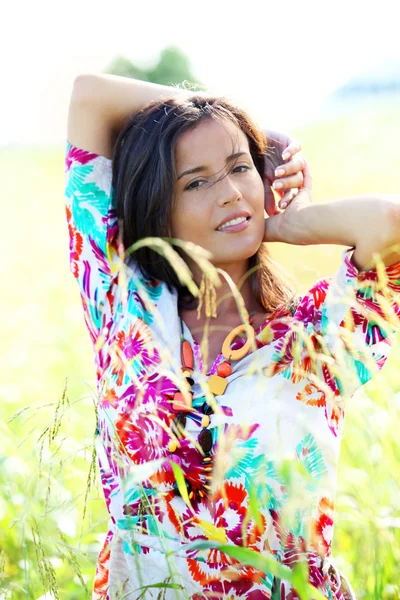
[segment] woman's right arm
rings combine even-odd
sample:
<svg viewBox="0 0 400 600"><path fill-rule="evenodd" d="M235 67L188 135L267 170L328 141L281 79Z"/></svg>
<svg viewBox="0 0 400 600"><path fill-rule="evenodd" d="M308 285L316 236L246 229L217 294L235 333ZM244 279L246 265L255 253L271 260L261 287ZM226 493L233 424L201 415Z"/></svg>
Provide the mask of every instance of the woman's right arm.
<svg viewBox="0 0 400 600"><path fill-rule="evenodd" d="M188 96L197 92L141 81L126 77L104 74L80 74L75 79L69 107L67 139L72 145L111 159L115 141L127 118L139 111L149 102L171 95L182 96Z"/></svg>
<svg viewBox="0 0 400 600"><path fill-rule="evenodd" d="M101 348L102 332L108 329L115 315L113 287L118 284L121 261L119 255L118 228L115 200L112 191L112 156L115 140L124 121L150 101L166 95L188 93L184 91L121 77L89 75L80 75L75 80L71 97L68 118L68 127L65 162L65 204L70 244L70 268L78 283L83 305L85 319L96 354ZM97 357L99 366L102 359Z"/></svg>

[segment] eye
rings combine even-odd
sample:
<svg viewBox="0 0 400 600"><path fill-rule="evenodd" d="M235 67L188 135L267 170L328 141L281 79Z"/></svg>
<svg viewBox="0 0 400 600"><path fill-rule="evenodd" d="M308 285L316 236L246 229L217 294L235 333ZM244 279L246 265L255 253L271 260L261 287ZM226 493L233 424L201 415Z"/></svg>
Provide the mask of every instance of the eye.
<svg viewBox="0 0 400 600"><path fill-rule="evenodd" d="M242 168L246 168L244 169L249 170L250 168L249 166L245 165L241 165L237 167L234 170L234 171L239 168L239 169Z"/></svg>
<svg viewBox="0 0 400 600"><path fill-rule="evenodd" d="M185 187L185 191L196 190L200 188L202 186L196 186L196 184L200 184L205 182L205 180L197 180L193 182L192 182ZM243 173L248 171L251 167L247 165L239 165L233 169L233 172ZM244 167L245 171L237 171L237 169L243 169ZM192 187L195 186L197 187Z"/></svg>
<svg viewBox="0 0 400 600"><path fill-rule="evenodd" d="M194 187L196 184L200 184L204 182L204 180L197 180L193 182L192 182L187 186L185 187L185 191L188 190L188 191L192 190L196 190L199 189L200 186Z"/></svg>

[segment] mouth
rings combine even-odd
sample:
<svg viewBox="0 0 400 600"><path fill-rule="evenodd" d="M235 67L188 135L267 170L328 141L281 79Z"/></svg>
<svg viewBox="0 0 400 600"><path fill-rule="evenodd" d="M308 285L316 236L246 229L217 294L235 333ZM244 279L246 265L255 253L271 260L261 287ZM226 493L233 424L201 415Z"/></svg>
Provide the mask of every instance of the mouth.
<svg viewBox="0 0 400 600"><path fill-rule="evenodd" d="M217 228L216 231L223 232L238 232L243 230L247 228L249 224L251 217L249 216L241 216L227 221Z"/></svg>

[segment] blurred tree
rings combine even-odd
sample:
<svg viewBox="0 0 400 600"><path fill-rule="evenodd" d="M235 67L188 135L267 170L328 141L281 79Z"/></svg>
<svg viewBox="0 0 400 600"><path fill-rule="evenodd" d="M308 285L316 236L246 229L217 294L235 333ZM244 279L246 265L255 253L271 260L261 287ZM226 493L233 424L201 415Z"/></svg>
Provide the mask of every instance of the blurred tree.
<svg viewBox="0 0 400 600"><path fill-rule="evenodd" d="M158 61L156 65L148 69L143 69L134 64L128 59L124 57L116 57L104 71L106 73L138 79L164 85L172 85L185 83L189 84L197 89L205 89L204 85L196 79L191 70L189 58L178 48L174 46L170 46L162 50Z"/></svg>
<svg viewBox="0 0 400 600"><path fill-rule="evenodd" d="M145 81L149 81L146 71L138 67L131 62L127 58L118 56L119 57L114 58L110 65L104 71L104 73L133 78Z"/></svg>

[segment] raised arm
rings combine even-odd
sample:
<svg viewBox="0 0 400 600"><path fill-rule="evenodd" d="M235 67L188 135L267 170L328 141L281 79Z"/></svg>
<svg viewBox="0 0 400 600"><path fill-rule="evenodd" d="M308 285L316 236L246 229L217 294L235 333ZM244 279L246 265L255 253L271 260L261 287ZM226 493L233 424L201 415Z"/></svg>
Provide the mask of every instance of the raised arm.
<svg viewBox="0 0 400 600"><path fill-rule="evenodd" d="M308 166L306 163L304 186L284 213L265 219L265 231L264 242L281 242L294 245L335 244L349 246L355 249L352 259L354 265L359 271L372 269L374 254L379 254L385 266L400 263L400 194L375 194L354 196L310 204L312 181Z"/></svg>
<svg viewBox="0 0 400 600"><path fill-rule="evenodd" d="M117 136L124 124L124 120L138 111L150 101L176 94L176 96L193 94L193 91L160 85L119 76L104 74L81 74L75 79L69 107L67 134L68 141L73 145L108 158L112 158L113 147Z"/></svg>

